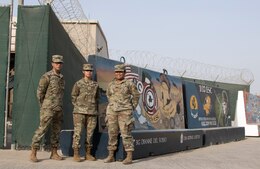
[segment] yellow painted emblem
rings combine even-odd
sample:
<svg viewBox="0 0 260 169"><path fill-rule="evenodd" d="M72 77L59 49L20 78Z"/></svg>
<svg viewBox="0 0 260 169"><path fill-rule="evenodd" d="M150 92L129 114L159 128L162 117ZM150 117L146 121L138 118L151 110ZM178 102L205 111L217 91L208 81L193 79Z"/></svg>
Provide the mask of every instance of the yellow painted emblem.
<svg viewBox="0 0 260 169"><path fill-rule="evenodd" d="M190 98L190 108L193 110L197 110L198 108L198 103L197 99L195 95L192 95Z"/></svg>
<svg viewBox="0 0 260 169"><path fill-rule="evenodd" d="M205 112L205 113L207 117L210 113L212 105L211 104L211 99L209 95L208 94L205 98L203 108Z"/></svg>

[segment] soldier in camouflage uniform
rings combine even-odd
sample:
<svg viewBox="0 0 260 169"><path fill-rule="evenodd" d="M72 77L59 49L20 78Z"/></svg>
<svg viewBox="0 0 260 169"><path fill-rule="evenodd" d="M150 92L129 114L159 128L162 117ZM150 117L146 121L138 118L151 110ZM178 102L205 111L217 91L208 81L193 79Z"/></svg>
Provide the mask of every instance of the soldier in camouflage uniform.
<svg viewBox="0 0 260 169"><path fill-rule="evenodd" d="M132 164L132 153L134 150L133 138L131 132L133 128L134 119L133 116L133 111L137 106L140 95L137 89L135 84L131 81L124 79L125 73L125 67L122 63L121 65L115 65L115 79L109 83L106 94L109 102L106 113L106 118L108 129L109 140L108 141L108 149L109 153L108 157L103 161L106 163L115 161L114 156L114 152L117 148L119 129L120 131L123 142L124 148L127 153L127 156L125 160L123 160L123 164Z"/></svg>
<svg viewBox="0 0 260 169"><path fill-rule="evenodd" d="M59 134L61 129L61 125L63 116L62 107L62 99L63 99L65 83L63 75L60 73L63 63L63 56L59 55L52 55L52 70L44 74L40 79L37 91L37 97L39 102L40 108L40 124L33 137L31 146L32 150L30 157L30 161L37 162L38 160L36 156L37 150L39 149L41 140L47 131L50 125L52 130L51 137L51 145L52 151L50 159L60 160L64 159L58 155L57 150L59 143Z"/></svg>
<svg viewBox="0 0 260 169"><path fill-rule="evenodd" d="M86 160L88 160L93 161L97 159L91 155L91 151L92 145L93 147L92 140L95 127L96 129L97 119L97 113L98 115L97 109L98 83L92 80L93 65L91 64L84 64L83 67L83 71L84 77L75 83L71 94L72 98L72 102L74 106L73 116L74 126L73 144L72 146L74 150L74 161L80 162L81 160L79 154L80 142L80 138L83 126L84 127L86 128L86 136L85 140L86 150Z"/></svg>

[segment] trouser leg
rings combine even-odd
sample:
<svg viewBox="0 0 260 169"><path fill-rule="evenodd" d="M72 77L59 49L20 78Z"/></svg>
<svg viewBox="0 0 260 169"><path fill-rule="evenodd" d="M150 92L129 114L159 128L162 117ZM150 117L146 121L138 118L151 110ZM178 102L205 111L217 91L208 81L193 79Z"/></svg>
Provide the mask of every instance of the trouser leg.
<svg viewBox="0 0 260 169"><path fill-rule="evenodd" d="M107 117L108 133L109 138L108 139L108 150L115 151L117 149L118 139L119 129L118 120L118 116L115 114L111 115L107 115Z"/></svg>
<svg viewBox="0 0 260 169"><path fill-rule="evenodd" d="M62 123L63 119L63 112L61 111L55 111L54 114L51 127L51 136L50 140L51 142L51 146L54 148L58 148L59 144L59 139L61 128Z"/></svg>
<svg viewBox="0 0 260 169"><path fill-rule="evenodd" d="M82 130L84 123L85 119L85 115L76 113L73 113L73 119L74 127L73 142L72 146L75 150L75 148L79 149L80 147L80 141Z"/></svg>
<svg viewBox="0 0 260 169"><path fill-rule="evenodd" d="M42 137L44 136L48 129L48 128L50 125L53 119L53 114L51 110L46 109L42 109L40 113L40 123L38 129L36 130L34 135L32 139L32 144L31 146L37 150L39 149Z"/></svg>

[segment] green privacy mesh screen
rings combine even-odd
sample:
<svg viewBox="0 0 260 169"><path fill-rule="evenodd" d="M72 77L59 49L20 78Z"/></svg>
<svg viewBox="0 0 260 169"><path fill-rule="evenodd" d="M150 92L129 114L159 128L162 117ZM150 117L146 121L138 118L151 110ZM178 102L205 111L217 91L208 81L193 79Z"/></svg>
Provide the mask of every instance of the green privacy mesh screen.
<svg viewBox="0 0 260 169"><path fill-rule="evenodd" d="M30 146L32 137L36 128L38 127L39 121L39 108L36 96L36 92L39 80L42 74L51 69L51 56L54 54L59 54L64 56L64 63L62 73L65 78L65 92L63 109L64 107L63 129L71 129L73 126L72 115L71 92L72 86L77 80L81 78L82 74L81 70L82 64L87 62L85 60L72 42L55 15L50 6L18 6L18 19L17 30L16 49L15 72L14 90L13 125L13 143L17 144L19 147ZM44 144L48 145L47 139L43 139ZM49 137L48 133L45 137Z"/></svg>
<svg viewBox="0 0 260 169"><path fill-rule="evenodd" d="M5 98L6 80L6 76L8 57L8 52L9 36L9 32L10 12L10 7L0 7L0 148L3 147L4 133L4 125L5 103Z"/></svg>

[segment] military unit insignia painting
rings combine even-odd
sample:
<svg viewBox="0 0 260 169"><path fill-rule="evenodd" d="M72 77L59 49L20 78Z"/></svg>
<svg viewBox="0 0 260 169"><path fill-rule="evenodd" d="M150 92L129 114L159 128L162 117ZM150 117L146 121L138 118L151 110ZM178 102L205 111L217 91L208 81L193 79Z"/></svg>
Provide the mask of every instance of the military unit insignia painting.
<svg viewBox="0 0 260 169"><path fill-rule="evenodd" d="M247 92L244 92L245 108L246 116L246 120L247 124L255 124L259 125L260 123L260 96L254 95Z"/></svg>
<svg viewBox="0 0 260 169"><path fill-rule="evenodd" d="M132 81L136 84L137 88L141 95L138 106L134 111L135 125L135 130L150 129L168 129L185 128L183 96L181 80L179 78L156 72L149 70L127 65L126 70L125 78ZM96 69L97 81L101 89L101 96L99 106L100 117L101 125L98 129L105 130L105 108L107 103L105 95L106 87L108 83L112 80L114 76L114 72L113 67L117 62L100 58L100 59L95 65Z"/></svg>
<svg viewBox="0 0 260 169"><path fill-rule="evenodd" d="M187 114L187 122L188 128L200 128L215 127L219 127L230 126L231 124L231 120L229 106L229 96L228 91L218 88L212 87L205 85L198 84L187 82L184 83L185 89L185 95Z"/></svg>
<svg viewBox="0 0 260 169"><path fill-rule="evenodd" d="M199 128L230 126L229 94L228 91L222 89L189 82L182 82L181 78L150 70L141 68L126 64L126 71L125 78L134 82L141 96L137 107L134 111L135 125L135 130L147 130L170 129ZM99 130L106 130L105 115L107 103L107 99L105 94L107 85L114 77L114 65L118 64L119 62L98 57L95 60L95 65L97 81L100 87L99 118L100 123Z"/></svg>

